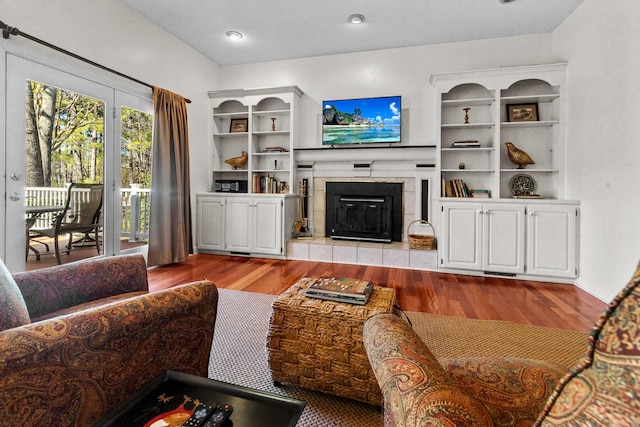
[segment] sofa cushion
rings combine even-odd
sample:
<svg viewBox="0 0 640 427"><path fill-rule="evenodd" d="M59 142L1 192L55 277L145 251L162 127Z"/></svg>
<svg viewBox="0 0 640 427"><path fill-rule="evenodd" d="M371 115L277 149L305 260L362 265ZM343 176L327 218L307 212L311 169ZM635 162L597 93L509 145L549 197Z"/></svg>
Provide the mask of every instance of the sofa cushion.
<svg viewBox="0 0 640 427"><path fill-rule="evenodd" d="M544 410L536 422L536 426L580 425L640 426L640 263L631 280L612 302L597 322L590 336L588 354L584 361L561 381Z"/></svg>
<svg viewBox="0 0 640 427"><path fill-rule="evenodd" d="M13 276L23 296L32 319L40 319L46 315L83 304L122 294L148 290L146 262L141 254L94 258L26 272L18 272Z"/></svg>
<svg viewBox="0 0 640 427"><path fill-rule="evenodd" d="M0 331L31 323L30 322L30 317L23 297L15 281L4 264L0 260Z"/></svg>
<svg viewBox="0 0 640 427"><path fill-rule="evenodd" d="M462 391L454 382L404 319L392 314L379 314L368 319L365 323L363 333L366 351L384 396L385 425L412 427L419 427L427 425L448 425L460 427L472 427L493 426L493 422L488 412L478 400Z"/></svg>
<svg viewBox="0 0 640 427"><path fill-rule="evenodd" d="M149 293L145 291L139 291L137 292L132 292L113 296L81 304L75 306L50 313L31 319L32 322L36 322L44 320L51 319L68 314L73 313L92 308L102 306L109 303L119 302L129 298L131 298Z"/></svg>
<svg viewBox="0 0 640 427"><path fill-rule="evenodd" d="M567 373L569 369L547 362L521 358L483 357L449 359L443 363L445 371L451 376L456 384L462 391L480 401L490 414L496 427L532 425L544 407L551 394L559 382Z"/></svg>

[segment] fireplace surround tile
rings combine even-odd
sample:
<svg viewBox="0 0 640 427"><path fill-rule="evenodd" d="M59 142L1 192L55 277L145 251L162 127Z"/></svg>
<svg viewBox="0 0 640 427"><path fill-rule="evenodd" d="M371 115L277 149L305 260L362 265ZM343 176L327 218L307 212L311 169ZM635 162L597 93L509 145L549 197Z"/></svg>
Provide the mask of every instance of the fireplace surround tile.
<svg viewBox="0 0 640 427"><path fill-rule="evenodd" d="M318 237L310 239L292 239L287 242L287 259L343 263L348 264L362 264L396 268L407 268L419 270L430 270L437 271L437 250L426 250L410 249L407 242L393 242L388 244L342 240L335 240L330 238ZM324 246L323 250L319 246ZM331 252L331 258L328 257ZM360 253L360 259L357 258Z"/></svg>
<svg viewBox="0 0 640 427"><path fill-rule="evenodd" d="M357 264L357 247L347 243L347 242L342 243L336 241L333 245L332 252L333 250L333 262L340 263L353 264Z"/></svg>
<svg viewBox="0 0 640 427"><path fill-rule="evenodd" d="M309 259L312 260L318 261L333 262L333 251L332 244L327 243L326 239L320 238L312 240L309 246Z"/></svg>
<svg viewBox="0 0 640 427"><path fill-rule="evenodd" d="M382 264L386 266L401 267L408 268L410 261L410 256L409 251L400 249L395 249L391 247L383 246L383 257Z"/></svg>
<svg viewBox="0 0 640 427"><path fill-rule="evenodd" d="M373 243L360 243L357 247L357 263L367 265L383 265L382 252L382 245Z"/></svg>

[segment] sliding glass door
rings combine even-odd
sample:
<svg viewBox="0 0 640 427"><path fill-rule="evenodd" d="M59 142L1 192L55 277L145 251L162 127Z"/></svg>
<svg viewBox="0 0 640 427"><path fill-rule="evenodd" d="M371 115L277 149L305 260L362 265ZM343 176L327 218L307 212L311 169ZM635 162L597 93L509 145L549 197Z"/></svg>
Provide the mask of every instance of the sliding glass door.
<svg viewBox="0 0 640 427"><path fill-rule="evenodd" d="M150 100L120 92L116 92L116 126L119 136L118 152L119 180L119 201L114 208L113 216L120 218L118 239L114 245L119 249L120 253L146 252L149 232L152 144L153 106Z"/></svg>
<svg viewBox="0 0 640 427"><path fill-rule="evenodd" d="M83 258L103 254L111 255L124 250L140 250L146 243L140 229L148 210L148 184L145 180L145 161L150 163L151 119L152 100L119 91L109 86L9 54L6 58L7 82L5 169L6 180L4 261L12 272L24 270L28 260L29 270L51 265L55 250L52 239L53 221L67 202L67 190L71 183L103 184L101 207L95 219L99 224L98 242L90 232L60 236L61 263L77 260L80 253L84 253ZM80 251L84 246L92 249ZM70 220L78 220L79 214Z"/></svg>

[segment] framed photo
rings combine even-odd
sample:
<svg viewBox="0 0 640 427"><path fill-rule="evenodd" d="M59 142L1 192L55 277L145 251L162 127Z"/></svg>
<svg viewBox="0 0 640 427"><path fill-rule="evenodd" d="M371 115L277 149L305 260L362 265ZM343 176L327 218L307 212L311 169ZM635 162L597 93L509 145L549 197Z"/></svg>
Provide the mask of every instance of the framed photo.
<svg viewBox="0 0 640 427"><path fill-rule="evenodd" d="M538 113L538 107L537 103L533 103L529 104L518 104L508 105L507 108L508 122L522 122L537 121L539 120Z"/></svg>
<svg viewBox="0 0 640 427"><path fill-rule="evenodd" d="M247 132L248 124L248 119L244 118L246 119L231 119L230 126L230 133L238 133Z"/></svg>

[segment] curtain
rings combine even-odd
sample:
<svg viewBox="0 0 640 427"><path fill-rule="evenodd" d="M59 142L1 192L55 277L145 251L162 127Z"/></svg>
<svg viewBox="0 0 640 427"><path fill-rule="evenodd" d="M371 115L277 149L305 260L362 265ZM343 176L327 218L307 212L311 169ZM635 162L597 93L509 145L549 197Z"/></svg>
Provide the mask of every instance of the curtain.
<svg viewBox="0 0 640 427"><path fill-rule="evenodd" d="M193 251L190 192L188 127L186 101L182 96L160 88L154 88L154 115L151 197L148 251L148 266L168 264L184 261Z"/></svg>

